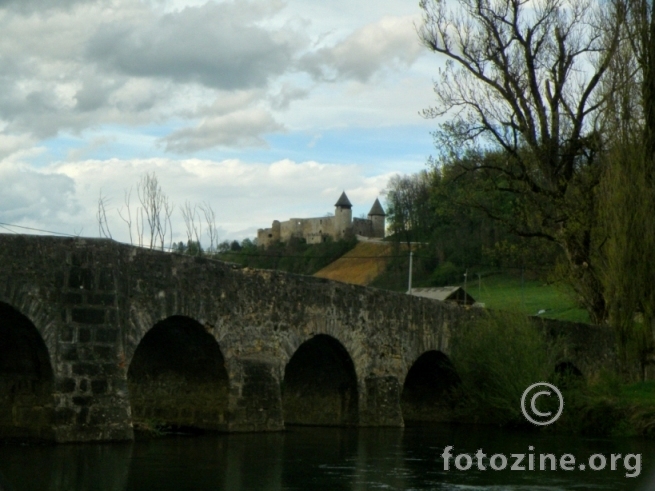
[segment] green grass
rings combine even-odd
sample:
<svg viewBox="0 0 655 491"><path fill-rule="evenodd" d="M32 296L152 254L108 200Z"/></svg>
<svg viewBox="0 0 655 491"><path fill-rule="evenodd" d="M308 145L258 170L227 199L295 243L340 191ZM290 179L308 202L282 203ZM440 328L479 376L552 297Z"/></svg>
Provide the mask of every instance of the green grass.
<svg viewBox="0 0 655 491"><path fill-rule="evenodd" d="M646 382L641 382L623 386L621 386L620 391L621 399L634 404L655 406L655 381L648 381Z"/></svg>
<svg viewBox="0 0 655 491"><path fill-rule="evenodd" d="M589 323L589 317L586 311L577 307L572 300L561 287L547 284L543 281L525 279L523 284L520 277L514 277L506 275L495 275L482 278L478 287L478 277L473 276L467 285L468 291L478 302L484 303L487 308L513 312L518 312L528 315L535 315L541 310L547 311L539 316L556 319L577 322Z"/></svg>

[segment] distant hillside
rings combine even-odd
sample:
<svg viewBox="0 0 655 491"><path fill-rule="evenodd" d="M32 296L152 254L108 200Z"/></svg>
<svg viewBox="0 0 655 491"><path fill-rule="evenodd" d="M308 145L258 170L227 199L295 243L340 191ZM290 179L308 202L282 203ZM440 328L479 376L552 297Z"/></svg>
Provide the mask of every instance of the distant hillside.
<svg viewBox="0 0 655 491"><path fill-rule="evenodd" d="M297 274L312 275L355 247L357 243L355 238L324 242L317 244L308 244L303 240L293 238L285 243L275 243L265 248L255 246L249 241L242 246L236 245L235 250L221 252L217 255L218 259L234 262L250 268L281 270Z"/></svg>
<svg viewBox="0 0 655 491"><path fill-rule="evenodd" d="M392 253L392 244L384 242L359 242L356 247L338 259L314 274L314 276L359 285L369 285L378 276L385 271L389 258Z"/></svg>

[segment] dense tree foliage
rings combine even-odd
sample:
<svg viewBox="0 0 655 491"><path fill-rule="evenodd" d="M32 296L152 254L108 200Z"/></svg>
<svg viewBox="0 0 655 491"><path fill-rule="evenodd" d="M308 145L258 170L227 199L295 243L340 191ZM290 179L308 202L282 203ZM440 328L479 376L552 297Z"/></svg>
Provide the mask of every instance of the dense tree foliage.
<svg viewBox="0 0 655 491"><path fill-rule="evenodd" d="M653 338L655 323L655 265L651 257L655 244L655 106L655 10L650 0L453 0L422 0L423 23L418 32L422 43L447 60L434 87L438 103L424 114L441 120L435 135L439 158L432 162L432 243L438 244L437 231L457 216L459 250L442 246L442 261L465 255L464 264L483 256L489 241L495 244L490 259L523 263L537 260L549 266L551 273L571 286L593 321L614 326L625 367L636 354L644 368L655 352ZM463 234L468 218L476 223L472 228L479 233L479 247L467 252ZM529 238L529 242L517 242L517 237ZM442 204L436 196L449 196Z"/></svg>
<svg viewBox="0 0 655 491"><path fill-rule="evenodd" d="M226 261L233 262L254 268L281 270L293 273L309 275L313 274L334 261L350 250L354 248L358 241L353 237L335 241L331 240L318 244L308 245L304 239L292 238L286 242L276 242L265 248L261 247L249 239L243 240L240 244L236 242L220 244L218 258Z"/></svg>
<svg viewBox="0 0 655 491"><path fill-rule="evenodd" d="M484 173L486 182L494 190L513 195L512 207L508 207L485 194L473 196L471 205L504 223L515 234L526 237L538 237L558 244L566 256L568 278L595 322L606 320L606 306L601 286L600 271L593 257L593 232L596 205L595 194L603 170L599 156L604 147L596 120L608 104L602 84L618 48L625 11L609 1L602 6L595 0L544 0L533 2L522 0L458 0L453 2L423 0L424 22L418 34L425 45L448 60L435 87L438 105L425 111L427 117L449 117L436 134L439 143L462 172Z"/></svg>

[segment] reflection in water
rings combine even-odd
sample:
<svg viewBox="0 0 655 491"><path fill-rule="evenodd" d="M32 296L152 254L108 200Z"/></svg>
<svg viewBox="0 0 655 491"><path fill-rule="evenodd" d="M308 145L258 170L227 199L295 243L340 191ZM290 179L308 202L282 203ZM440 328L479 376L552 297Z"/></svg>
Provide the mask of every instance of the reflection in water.
<svg viewBox="0 0 655 491"><path fill-rule="evenodd" d="M376 489L453 491L458 490L495 491L634 490L648 478L655 458L655 450L651 442L635 440L581 439L560 435L520 434L486 428L441 425L432 427L399 429L391 428L346 429L338 428L292 427L284 433L210 434L199 437L176 437L123 444L92 444L45 446L0 445L0 490L3 474L15 491L123 491L165 490L293 491L363 491ZM465 453L474 454L480 447L488 455L495 453L527 453L529 445L534 445L535 453L574 454L579 461L595 453L643 453L642 479L626 479L623 468L616 471L481 471L474 468L468 471L444 471L441 454L445 445L454 445L454 454Z"/></svg>
<svg viewBox="0 0 655 491"><path fill-rule="evenodd" d="M132 453L132 444L97 444L16 446L12 445L0 446L0 469L9 484L16 491L29 490L52 491L122 491L126 489L127 475Z"/></svg>

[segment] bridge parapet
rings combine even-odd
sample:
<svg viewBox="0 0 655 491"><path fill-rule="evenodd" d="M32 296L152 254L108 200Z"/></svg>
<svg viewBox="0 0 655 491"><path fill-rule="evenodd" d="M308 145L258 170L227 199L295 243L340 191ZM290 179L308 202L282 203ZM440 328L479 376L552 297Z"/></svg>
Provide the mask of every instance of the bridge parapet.
<svg viewBox="0 0 655 491"><path fill-rule="evenodd" d="M133 438L134 424L165 423L176 426L192 426L231 431L274 431L285 427L285 409L301 398L308 414L322 403L336 414L325 424L353 424L365 426L400 426L404 422L399 398L408 370L423 353L434 350L449 355L451 338L458 327L477 312L418 297L279 272L247 269L218 261L141 249L101 239L74 239L0 234L0 307L13 309L28 318L43 342L52 377L51 401L42 404L42 423L15 416L5 426L21 427L25 436L50 436L58 441L120 440ZM593 342L589 325L571 338L571 361L587 374L612 361L610 355L598 356L607 346ZM322 395L312 390L319 382L301 378L304 373L326 374ZM20 404L13 400L9 414L20 413ZM15 328L0 319L0 333ZM215 389L197 389L211 379ZM321 371L311 372L311 363L321 364ZM0 409L0 433L3 427Z"/></svg>

